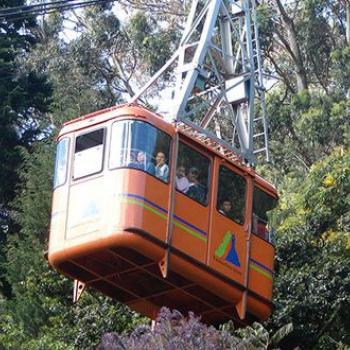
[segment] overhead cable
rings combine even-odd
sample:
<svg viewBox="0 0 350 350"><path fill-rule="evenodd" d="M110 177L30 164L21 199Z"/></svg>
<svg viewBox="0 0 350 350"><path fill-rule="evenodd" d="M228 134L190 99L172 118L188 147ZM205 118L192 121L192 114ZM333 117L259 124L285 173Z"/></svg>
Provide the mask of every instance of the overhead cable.
<svg viewBox="0 0 350 350"><path fill-rule="evenodd" d="M51 13L55 11L59 11L70 10L80 8L87 6L102 4L110 2L114 2L116 0L89 0L85 1L69 0L59 0L61 1L48 2L44 3L25 6L19 6L0 10L0 18L7 19L16 19L20 16L21 18L33 15L42 15Z"/></svg>

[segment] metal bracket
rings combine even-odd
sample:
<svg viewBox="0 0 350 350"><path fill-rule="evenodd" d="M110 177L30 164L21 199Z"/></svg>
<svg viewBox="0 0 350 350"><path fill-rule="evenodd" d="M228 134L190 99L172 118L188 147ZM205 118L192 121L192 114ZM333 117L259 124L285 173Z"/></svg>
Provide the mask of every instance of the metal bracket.
<svg viewBox="0 0 350 350"><path fill-rule="evenodd" d="M73 300L74 304L75 303L80 299L81 295L85 289L86 285L86 284L78 280L74 280Z"/></svg>
<svg viewBox="0 0 350 350"><path fill-rule="evenodd" d="M165 278L166 278L168 273L168 269L169 255L169 251L168 249L165 255L160 261L158 264L160 271L164 279Z"/></svg>
<svg viewBox="0 0 350 350"><path fill-rule="evenodd" d="M235 306L237 312L240 319L243 320L245 319L246 315L247 297L247 291L244 291L241 299Z"/></svg>

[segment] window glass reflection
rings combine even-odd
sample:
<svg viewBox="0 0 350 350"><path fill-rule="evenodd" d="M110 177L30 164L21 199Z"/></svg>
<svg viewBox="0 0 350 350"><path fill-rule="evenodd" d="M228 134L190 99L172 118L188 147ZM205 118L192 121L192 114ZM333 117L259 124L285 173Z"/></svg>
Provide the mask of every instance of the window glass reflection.
<svg viewBox="0 0 350 350"><path fill-rule="evenodd" d="M259 236L264 239L270 241L270 229L268 225L269 217L269 212L277 206L277 200L260 189L255 186L253 197L253 214L252 231Z"/></svg>
<svg viewBox="0 0 350 350"><path fill-rule="evenodd" d="M178 164L176 171L175 185L177 190L183 193L198 202L205 205L207 204L208 185L209 175L209 170L210 162L208 158L183 143L179 143Z"/></svg>
<svg viewBox="0 0 350 350"><path fill-rule="evenodd" d="M55 188L64 184L66 180L67 172L68 159L69 143L69 139L67 138L63 138L65 139L60 140L57 146L56 158L55 169L54 184L54 188Z"/></svg>
<svg viewBox="0 0 350 350"><path fill-rule="evenodd" d="M129 120L119 121L114 123L112 129L112 136L110 158L110 168L123 167L127 167L141 170L155 176L163 181L168 182L169 178L169 168L170 136L161 131L149 124L141 121Z"/></svg>
<svg viewBox="0 0 350 350"><path fill-rule="evenodd" d="M245 199L246 187L246 183L243 177L223 166L220 166L219 175L218 193L217 204L217 210L222 214L228 217L236 222L240 224L244 224Z"/></svg>
<svg viewBox="0 0 350 350"><path fill-rule="evenodd" d="M101 128L91 132L81 135L76 138L75 147L74 159L73 178L76 179L86 176L98 173L102 171L103 161L104 143L104 139L105 129Z"/></svg>

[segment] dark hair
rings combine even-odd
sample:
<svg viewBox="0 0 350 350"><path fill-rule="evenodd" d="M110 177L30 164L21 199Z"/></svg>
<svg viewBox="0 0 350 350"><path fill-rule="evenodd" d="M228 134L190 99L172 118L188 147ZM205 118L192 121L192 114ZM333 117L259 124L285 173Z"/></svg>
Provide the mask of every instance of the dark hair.
<svg viewBox="0 0 350 350"><path fill-rule="evenodd" d="M199 172L200 173L198 169L196 167L192 167L189 169L189 173L191 173L195 175L199 176Z"/></svg>
<svg viewBox="0 0 350 350"><path fill-rule="evenodd" d="M166 152L164 152L160 150L158 150L155 155L153 159L155 160L159 153L161 153L164 157L164 161L167 162L167 157L165 153Z"/></svg>
<svg viewBox="0 0 350 350"><path fill-rule="evenodd" d="M220 203L223 204L225 202L230 202L231 206L232 205L231 200L227 198L223 198Z"/></svg>

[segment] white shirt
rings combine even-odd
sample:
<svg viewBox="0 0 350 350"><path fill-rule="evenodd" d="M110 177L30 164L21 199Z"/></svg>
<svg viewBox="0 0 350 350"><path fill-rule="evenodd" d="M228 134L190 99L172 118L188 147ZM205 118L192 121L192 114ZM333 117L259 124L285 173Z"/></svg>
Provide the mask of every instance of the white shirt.
<svg viewBox="0 0 350 350"><path fill-rule="evenodd" d="M180 178L176 176L175 182L176 186L176 189L182 192L186 193L188 190L190 186L190 183L188 179L184 176Z"/></svg>
<svg viewBox="0 0 350 350"><path fill-rule="evenodd" d="M159 167L157 165L155 168L155 173L156 177L157 177L165 181L169 180L168 179L169 172L169 168L167 164L163 164L163 165Z"/></svg>

